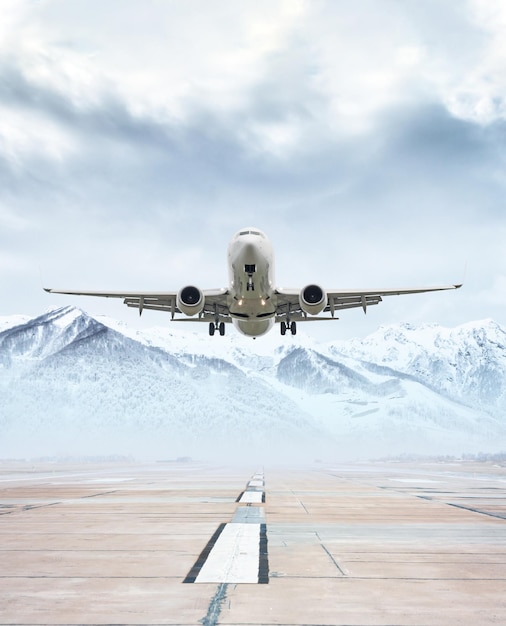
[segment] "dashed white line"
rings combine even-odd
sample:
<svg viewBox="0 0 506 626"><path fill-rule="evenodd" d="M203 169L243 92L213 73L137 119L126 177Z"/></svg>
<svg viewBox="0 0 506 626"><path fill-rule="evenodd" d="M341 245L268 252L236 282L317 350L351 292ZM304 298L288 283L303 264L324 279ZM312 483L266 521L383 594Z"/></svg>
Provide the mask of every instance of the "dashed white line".
<svg viewBox="0 0 506 626"><path fill-rule="evenodd" d="M258 583L259 571L260 524L238 523L231 523L226 525L206 560L195 580L196 583L207 583L211 582L226 583Z"/></svg>
<svg viewBox="0 0 506 626"><path fill-rule="evenodd" d="M239 501L241 503L257 503L261 504L262 502L263 492L259 491L245 491L242 495Z"/></svg>
<svg viewBox="0 0 506 626"><path fill-rule="evenodd" d="M263 474L256 472L248 483L246 489L241 495L238 501L248 506L238 506L230 523L220 525L183 582L232 584L237 583L259 583L264 584L269 582L267 539L264 508L250 505L261 504L264 500L265 494L263 489L264 483Z"/></svg>

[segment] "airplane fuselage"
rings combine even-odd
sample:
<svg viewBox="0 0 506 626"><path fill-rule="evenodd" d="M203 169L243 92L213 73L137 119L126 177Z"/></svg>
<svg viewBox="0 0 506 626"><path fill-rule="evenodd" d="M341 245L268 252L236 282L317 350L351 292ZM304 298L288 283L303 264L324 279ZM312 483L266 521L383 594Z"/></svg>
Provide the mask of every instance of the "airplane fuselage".
<svg viewBox="0 0 506 626"><path fill-rule="evenodd" d="M238 232L231 241L228 248L229 286L228 305L233 324L243 334L254 337L263 335L269 331L273 325L276 311L274 273L274 255L271 243L263 232L255 228L247 228Z"/></svg>

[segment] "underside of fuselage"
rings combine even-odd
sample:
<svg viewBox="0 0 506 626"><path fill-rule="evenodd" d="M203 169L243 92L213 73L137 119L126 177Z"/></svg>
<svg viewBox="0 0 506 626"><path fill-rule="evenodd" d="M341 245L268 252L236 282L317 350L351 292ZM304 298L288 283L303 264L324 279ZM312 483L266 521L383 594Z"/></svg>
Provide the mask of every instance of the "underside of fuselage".
<svg viewBox="0 0 506 626"><path fill-rule="evenodd" d="M263 320L244 320L233 318L232 322L236 329L243 334L250 337L259 337L267 333L271 329L274 324L274 318L273 317Z"/></svg>

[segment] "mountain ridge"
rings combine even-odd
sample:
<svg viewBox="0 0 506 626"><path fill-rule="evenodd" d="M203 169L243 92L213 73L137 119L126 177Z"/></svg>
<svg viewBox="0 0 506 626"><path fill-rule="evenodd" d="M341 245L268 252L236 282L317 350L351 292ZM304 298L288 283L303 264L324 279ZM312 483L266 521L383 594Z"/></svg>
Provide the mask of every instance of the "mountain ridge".
<svg viewBox="0 0 506 626"><path fill-rule="evenodd" d="M308 337L273 337L267 342L254 342L234 333L218 339L169 327L137 331L114 319L90 316L75 307L62 307L28 320L25 315L0 318L0 388L3 408L0 412L0 455L54 452L127 453L161 457L189 455L228 457L272 455L278 458L330 456L360 458L392 453L456 453L500 450L506 443L506 330L491 319L448 329L435 325L414 326L406 323L382 328L365 338L319 344Z"/></svg>

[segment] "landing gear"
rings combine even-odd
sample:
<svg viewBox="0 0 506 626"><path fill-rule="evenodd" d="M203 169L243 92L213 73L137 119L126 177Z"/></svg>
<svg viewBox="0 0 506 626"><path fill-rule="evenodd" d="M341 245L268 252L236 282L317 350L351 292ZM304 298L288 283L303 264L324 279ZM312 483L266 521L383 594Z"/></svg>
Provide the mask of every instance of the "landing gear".
<svg viewBox="0 0 506 626"><path fill-rule="evenodd" d="M282 321L281 323L280 321L280 331L282 336L284 336L285 335L287 330L290 330L292 335L296 335L296 330L297 330L295 322L286 322Z"/></svg>
<svg viewBox="0 0 506 626"><path fill-rule="evenodd" d="M217 329L221 337L225 335L225 323L223 322L217 323L219 322L213 322L209 323L209 335L213 337Z"/></svg>

